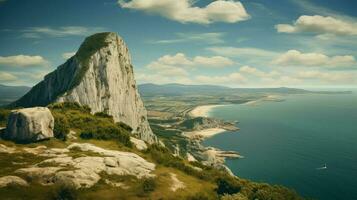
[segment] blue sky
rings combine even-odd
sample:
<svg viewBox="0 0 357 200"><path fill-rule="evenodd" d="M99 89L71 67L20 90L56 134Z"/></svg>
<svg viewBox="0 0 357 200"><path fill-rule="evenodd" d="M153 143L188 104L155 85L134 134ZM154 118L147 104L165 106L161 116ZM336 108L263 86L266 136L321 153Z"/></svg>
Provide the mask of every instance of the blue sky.
<svg viewBox="0 0 357 200"><path fill-rule="evenodd" d="M136 78L139 83L151 82L156 83L212 84L236 87L355 87L357 83L357 2L352 0L220 0L216 1L206 0L105 0L101 1L97 0L0 0L0 83L10 85L26 85L31 86L42 80L43 76L53 70L75 52L85 37L97 32L110 31L117 32L126 42L131 52Z"/></svg>

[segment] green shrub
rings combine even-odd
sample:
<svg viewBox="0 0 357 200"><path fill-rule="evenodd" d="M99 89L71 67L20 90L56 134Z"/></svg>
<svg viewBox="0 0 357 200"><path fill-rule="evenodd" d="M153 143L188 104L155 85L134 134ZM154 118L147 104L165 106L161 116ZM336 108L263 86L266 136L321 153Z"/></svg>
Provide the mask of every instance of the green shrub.
<svg viewBox="0 0 357 200"><path fill-rule="evenodd" d="M52 193L50 199L55 200L74 200L78 199L78 193L76 189L72 186L66 185L59 185L61 186L57 186Z"/></svg>
<svg viewBox="0 0 357 200"><path fill-rule="evenodd" d="M117 126L126 130L129 132L132 132L133 129L128 125L122 122L117 122L116 124Z"/></svg>
<svg viewBox="0 0 357 200"><path fill-rule="evenodd" d="M154 191L156 187L156 183L154 178L146 178L148 179L144 179L142 185L142 190L146 193Z"/></svg>
<svg viewBox="0 0 357 200"><path fill-rule="evenodd" d="M211 200L218 199L217 197L210 195L209 195L205 193L200 192L200 193L195 194L191 196L189 196L185 199L188 200Z"/></svg>
<svg viewBox="0 0 357 200"><path fill-rule="evenodd" d="M83 139L91 139L106 140L110 140L114 139L126 146L131 147L132 145L129 134L114 126L110 126L106 127L98 125L99 126L94 129L89 129L85 130L80 133L80 137Z"/></svg>
<svg viewBox="0 0 357 200"><path fill-rule="evenodd" d="M54 131L54 137L61 140L66 141L67 137L68 134L70 130L69 128L69 124L67 118L63 115L62 115L56 114L58 115L54 115L55 120L54 124L54 128L53 133Z"/></svg>
<svg viewBox="0 0 357 200"><path fill-rule="evenodd" d="M106 118L112 118L112 116L104 112L98 112L94 114L96 116Z"/></svg>
<svg viewBox="0 0 357 200"><path fill-rule="evenodd" d="M221 195L226 194L234 194L240 192L241 188L241 185L237 179L233 177L226 176L224 177L219 177L216 181L217 185L217 189L216 190L217 194Z"/></svg>
<svg viewBox="0 0 357 200"><path fill-rule="evenodd" d="M58 110L66 111L71 110L75 110L80 111L84 113L90 113L91 111L91 110L88 106L84 105L83 106L76 102L62 102L60 103L55 103L48 106L49 109L53 110L57 109Z"/></svg>
<svg viewBox="0 0 357 200"><path fill-rule="evenodd" d="M0 109L0 126L6 126L8 117L10 115L11 111L6 109Z"/></svg>

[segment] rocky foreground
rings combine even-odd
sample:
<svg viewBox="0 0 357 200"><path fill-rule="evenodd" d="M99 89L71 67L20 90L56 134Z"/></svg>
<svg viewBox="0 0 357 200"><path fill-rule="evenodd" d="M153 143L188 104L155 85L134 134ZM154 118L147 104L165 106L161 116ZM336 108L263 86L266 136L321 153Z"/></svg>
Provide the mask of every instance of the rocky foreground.
<svg viewBox="0 0 357 200"><path fill-rule="evenodd" d="M8 185L13 185L28 186L27 181L18 176L25 177L43 185L60 184L68 184L72 185L76 188L89 188L96 184L101 178L101 172L110 175L116 175L120 176L127 175L131 175L139 178L155 176L151 173L155 168L155 164L151 163L134 153L111 150L101 148L89 143L74 143L65 148L48 148L42 145L32 148L24 148L8 147L4 145L0 145L0 152L4 153L13 154L25 153L44 158L45 159L37 163L33 163L29 166L17 169L11 175L5 176L0 178L0 187L4 187ZM113 185L122 186L122 184L114 182L108 178L104 181Z"/></svg>

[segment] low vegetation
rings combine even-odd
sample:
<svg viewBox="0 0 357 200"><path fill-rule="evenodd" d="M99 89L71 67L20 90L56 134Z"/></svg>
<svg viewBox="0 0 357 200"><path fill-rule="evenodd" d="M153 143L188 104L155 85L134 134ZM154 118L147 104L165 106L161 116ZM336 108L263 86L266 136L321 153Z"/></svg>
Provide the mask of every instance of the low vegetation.
<svg viewBox="0 0 357 200"><path fill-rule="evenodd" d="M10 113L10 110L4 109L0 109L0 127L4 127L6 126L8 117Z"/></svg>
<svg viewBox="0 0 357 200"><path fill-rule="evenodd" d="M80 137L83 139L113 140L114 140L123 145L129 147L131 147L129 126L122 123L115 123L113 119L110 115L103 113L92 115L89 108L80 106L78 103L71 103L67 102L65 103L58 103L50 105L49 107L55 119L55 122L60 122L55 126L54 133L57 138L65 140L66 136L69 132L69 129L75 130L80 133Z"/></svg>

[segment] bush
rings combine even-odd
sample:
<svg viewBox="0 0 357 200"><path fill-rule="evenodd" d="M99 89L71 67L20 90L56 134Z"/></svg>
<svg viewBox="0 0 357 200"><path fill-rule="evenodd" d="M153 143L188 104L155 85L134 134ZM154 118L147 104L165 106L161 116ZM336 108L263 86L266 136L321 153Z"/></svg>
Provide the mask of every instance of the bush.
<svg viewBox="0 0 357 200"><path fill-rule="evenodd" d="M107 127L101 126L100 125L94 129L89 129L85 130L80 133L80 137L83 139L93 139L106 140L110 140L114 139L126 146L131 147L132 145L131 141L130 140L130 135L127 133L114 126L109 126Z"/></svg>
<svg viewBox="0 0 357 200"><path fill-rule="evenodd" d="M241 188L241 185L237 179L233 177L229 177L227 174L227 176L218 178L216 181L217 185L218 188L216 190L217 194L221 195L226 194L234 194L240 192Z"/></svg>
<svg viewBox="0 0 357 200"><path fill-rule="evenodd" d="M11 111L9 110L4 109L0 109L0 126L5 126L7 123L8 116L9 116Z"/></svg>
<svg viewBox="0 0 357 200"><path fill-rule="evenodd" d="M117 122L116 124L117 126L126 130L129 132L132 132L133 129L128 125L122 122Z"/></svg>
<svg viewBox="0 0 357 200"><path fill-rule="evenodd" d="M188 200L206 200L217 199L204 193L198 193L192 196L189 196L185 199Z"/></svg>
<svg viewBox="0 0 357 200"><path fill-rule="evenodd" d="M66 117L62 115L55 115L54 118L55 118L54 127L54 137L61 140L66 141L67 137L68 134L70 130L69 129L69 125L68 121Z"/></svg>
<svg viewBox="0 0 357 200"><path fill-rule="evenodd" d="M61 103L55 103L48 106L48 108L52 110L53 109L58 109L63 111L70 110L76 110L80 111L84 113L90 113L91 111L91 110L88 106L84 105L83 106L76 102L63 102Z"/></svg>
<svg viewBox="0 0 357 200"><path fill-rule="evenodd" d="M98 112L94 114L96 116L106 118L112 118L112 116L104 112Z"/></svg>
<svg viewBox="0 0 357 200"><path fill-rule="evenodd" d="M147 178L146 180L145 178L142 184L142 190L146 193L154 191L156 187L156 183L154 178Z"/></svg>
<svg viewBox="0 0 357 200"><path fill-rule="evenodd" d="M64 185L60 185L55 188L50 198L50 199L55 200L74 200L78 199L78 193L76 189L72 186Z"/></svg>

